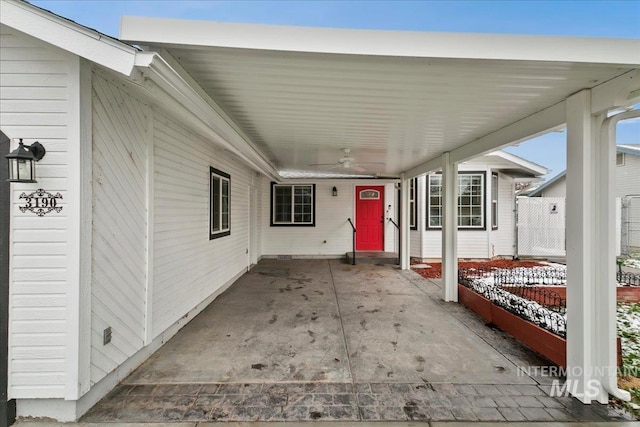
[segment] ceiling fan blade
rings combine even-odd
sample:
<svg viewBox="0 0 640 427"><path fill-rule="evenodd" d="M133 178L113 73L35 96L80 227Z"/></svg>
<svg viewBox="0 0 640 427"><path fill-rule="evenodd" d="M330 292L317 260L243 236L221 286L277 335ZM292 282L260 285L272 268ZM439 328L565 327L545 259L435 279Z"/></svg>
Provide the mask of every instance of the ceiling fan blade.
<svg viewBox="0 0 640 427"><path fill-rule="evenodd" d="M353 165L353 164L349 167L352 169L358 172L365 172L366 170L366 169L361 167L357 165Z"/></svg>
<svg viewBox="0 0 640 427"><path fill-rule="evenodd" d="M355 164L360 165L384 165L387 163L381 162L358 162Z"/></svg>
<svg viewBox="0 0 640 427"><path fill-rule="evenodd" d="M335 165L340 166L335 163L327 163L323 164L308 164L308 166L337 166Z"/></svg>

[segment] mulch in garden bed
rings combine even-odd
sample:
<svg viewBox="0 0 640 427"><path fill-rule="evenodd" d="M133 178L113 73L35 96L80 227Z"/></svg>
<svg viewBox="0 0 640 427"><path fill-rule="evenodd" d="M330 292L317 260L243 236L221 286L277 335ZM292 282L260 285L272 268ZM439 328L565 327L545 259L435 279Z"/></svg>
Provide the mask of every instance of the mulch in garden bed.
<svg viewBox="0 0 640 427"><path fill-rule="evenodd" d="M472 262L459 262L458 264L459 268L481 268L485 269L490 268L494 268L511 269L519 267L523 267L527 268L544 266L547 265L532 261L519 261L500 259L490 261ZM417 268L413 270L425 278L441 278L442 263L436 262L432 263L425 263L431 268Z"/></svg>

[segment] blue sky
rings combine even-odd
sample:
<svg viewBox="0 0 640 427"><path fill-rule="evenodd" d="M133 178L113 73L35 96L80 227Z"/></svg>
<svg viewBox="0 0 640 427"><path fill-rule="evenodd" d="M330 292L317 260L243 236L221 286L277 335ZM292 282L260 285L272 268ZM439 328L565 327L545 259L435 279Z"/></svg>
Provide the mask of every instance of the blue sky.
<svg viewBox="0 0 640 427"><path fill-rule="evenodd" d="M640 38L640 0L614 1L375 1L153 1L74 1L70 0L58 1L36 0L31 3L112 36L118 37L121 15L128 15L250 23L370 29L553 35L595 37ZM551 169L550 178L566 168L566 133L555 132L507 149L507 150ZM618 143L640 143L640 119L618 125Z"/></svg>

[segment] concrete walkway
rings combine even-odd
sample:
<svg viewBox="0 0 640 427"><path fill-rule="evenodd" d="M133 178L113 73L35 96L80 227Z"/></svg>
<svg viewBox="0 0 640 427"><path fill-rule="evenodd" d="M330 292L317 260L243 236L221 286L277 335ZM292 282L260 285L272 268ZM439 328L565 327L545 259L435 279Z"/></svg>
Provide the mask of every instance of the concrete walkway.
<svg viewBox="0 0 640 427"><path fill-rule="evenodd" d="M598 421L627 419L624 413L602 405L585 406L570 398L549 398L551 378L524 374L525 368L549 365L501 332L486 327L480 319L460 305L442 302L438 282L423 279L412 271L399 271L394 266L348 265L338 261L316 260L262 261L208 307L83 418L88 422L238 421L361 421L394 421L417 420L446 421Z"/></svg>

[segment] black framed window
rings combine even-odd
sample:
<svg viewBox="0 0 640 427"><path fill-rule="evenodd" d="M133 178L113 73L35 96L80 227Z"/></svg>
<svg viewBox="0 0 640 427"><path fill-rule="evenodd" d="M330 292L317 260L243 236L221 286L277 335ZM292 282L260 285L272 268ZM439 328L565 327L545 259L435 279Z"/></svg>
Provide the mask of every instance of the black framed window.
<svg viewBox="0 0 640 427"><path fill-rule="evenodd" d="M210 167L210 240L221 237L230 235L230 175L217 169Z"/></svg>
<svg viewBox="0 0 640 427"><path fill-rule="evenodd" d="M409 217L410 229L417 230L418 226L418 217L417 213L418 199L418 178L414 178L410 180L409 189Z"/></svg>
<svg viewBox="0 0 640 427"><path fill-rule="evenodd" d="M485 172L460 172L458 175L458 227L461 229L485 229ZM440 173L427 176L427 220L426 228L442 228L443 202L443 190L442 175Z"/></svg>
<svg viewBox="0 0 640 427"><path fill-rule="evenodd" d="M272 183L271 194L271 226L315 226L315 184L280 184Z"/></svg>
<svg viewBox="0 0 640 427"><path fill-rule="evenodd" d="M498 207L499 185L499 179L497 173L492 173L491 177L492 181L491 190L491 213L492 229L498 229Z"/></svg>

